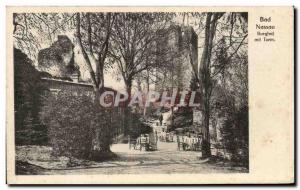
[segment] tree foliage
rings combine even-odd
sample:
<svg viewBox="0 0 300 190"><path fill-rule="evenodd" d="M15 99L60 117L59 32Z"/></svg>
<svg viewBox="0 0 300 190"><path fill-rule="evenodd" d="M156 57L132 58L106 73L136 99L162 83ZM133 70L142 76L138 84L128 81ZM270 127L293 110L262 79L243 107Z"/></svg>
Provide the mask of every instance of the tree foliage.
<svg viewBox="0 0 300 190"><path fill-rule="evenodd" d="M231 120L234 118L235 123L239 119L247 121L247 117L237 118L226 112L229 111L238 110L248 104L248 79L247 70L248 66L247 57L247 39L248 33L247 26L247 14L243 13L207 13L203 14L199 13L183 13L183 23L191 17L199 18L198 22L194 22L194 26L197 28L198 36L203 36L203 44L199 44L202 51L199 70L194 69L194 80L201 93L202 101L203 122L204 144L208 144L204 150L204 156L210 156L210 141L211 139L209 129L212 117L216 116L214 108L217 103L218 107L225 108L218 110L226 115L226 119ZM223 92L223 100L217 100L219 91ZM237 125L241 125L248 130L248 124L244 126L245 122L235 124ZM228 129L233 127L227 121L227 125L231 126L226 128ZM239 116L244 116L248 114L242 114ZM233 138L230 134L228 137ZM234 115L238 113L238 111L233 114ZM192 61L190 61L192 66L193 67Z"/></svg>
<svg viewBox="0 0 300 190"><path fill-rule="evenodd" d="M73 18L75 14L61 13L13 13L13 22L14 30L13 28L14 46L19 49L22 49L25 54L27 54L30 59L35 60L37 56L38 51L42 48L42 44L45 43L51 44L54 42L56 35L69 29L69 26L74 25Z"/></svg>
<svg viewBox="0 0 300 190"><path fill-rule="evenodd" d="M104 84L104 70L112 65L108 60L109 51L111 46L111 39L112 28L114 24L115 18L115 13L76 13L76 35L79 46L89 70L90 76L94 85L95 90L103 90ZM93 64L97 65L93 68Z"/></svg>
<svg viewBox="0 0 300 190"><path fill-rule="evenodd" d="M167 27L168 22L170 21L171 15L167 13L121 13L116 15L116 22L113 28L112 39L113 47L111 53L117 63L119 71L125 83L126 86L130 91L132 86L132 82L136 76L138 74L154 66L157 50L156 42L159 40L159 35L157 35L158 31L163 29Z"/></svg>

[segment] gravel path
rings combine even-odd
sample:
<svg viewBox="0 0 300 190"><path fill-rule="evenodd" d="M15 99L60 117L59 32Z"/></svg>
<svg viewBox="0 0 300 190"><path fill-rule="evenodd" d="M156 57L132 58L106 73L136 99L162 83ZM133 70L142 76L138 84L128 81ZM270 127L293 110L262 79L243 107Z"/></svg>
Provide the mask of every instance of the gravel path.
<svg viewBox="0 0 300 190"><path fill-rule="evenodd" d="M199 160L199 152L187 151L177 151L177 143L171 143L159 142L157 151L148 152L136 150L129 150L128 144L114 144L111 148L112 151L118 155L116 159L109 161L99 163L86 167L88 168L75 169L49 170L43 174L151 174L155 174L159 173L163 174L168 173L226 173L247 172L246 168L236 167L232 167L227 164L223 162L211 162L207 160Z"/></svg>

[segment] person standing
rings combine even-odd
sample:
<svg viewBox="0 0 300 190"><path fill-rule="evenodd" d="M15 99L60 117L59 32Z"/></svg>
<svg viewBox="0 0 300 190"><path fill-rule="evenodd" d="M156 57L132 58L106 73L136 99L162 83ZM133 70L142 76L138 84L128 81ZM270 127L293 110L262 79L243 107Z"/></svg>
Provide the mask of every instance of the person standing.
<svg viewBox="0 0 300 190"><path fill-rule="evenodd" d="M159 118L160 124L160 126L162 126L163 116L161 113Z"/></svg>

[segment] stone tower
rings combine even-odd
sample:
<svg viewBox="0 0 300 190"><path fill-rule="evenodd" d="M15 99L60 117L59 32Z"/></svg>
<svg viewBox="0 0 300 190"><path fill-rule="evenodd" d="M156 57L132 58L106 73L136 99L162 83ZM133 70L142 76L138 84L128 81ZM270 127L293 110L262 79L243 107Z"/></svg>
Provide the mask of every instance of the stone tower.
<svg viewBox="0 0 300 190"><path fill-rule="evenodd" d="M180 26L176 25L172 25L167 29L159 31L158 35L160 35L157 44L157 48L158 52L157 57L157 64L159 64L160 71L157 71L157 84L155 88L159 91L164 90L175 88L179 90L190 90L194 74L193 65L195 68L196 73L198 69L198 36L194 31L192 27Z"/></svg>

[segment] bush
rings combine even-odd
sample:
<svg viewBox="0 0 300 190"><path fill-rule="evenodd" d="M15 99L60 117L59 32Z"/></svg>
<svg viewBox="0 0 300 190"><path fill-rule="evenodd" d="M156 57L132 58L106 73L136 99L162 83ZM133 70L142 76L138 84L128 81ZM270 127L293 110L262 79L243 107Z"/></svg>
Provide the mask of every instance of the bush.
<svg viewBox="0 0 300 190"><path fill-rule="evenodd" d="M139 137L142 134L148 134L152 132L152 128L150 126L143 122L142 115L138 113L130 113L130 124L128 128L128 135L130 135L130 137L134 139Z"/></svg>
<svg viewBox="0 0 300 190"><path fill-rule="evenodd" d="M47 105L44 106L42 117L44 122L48 127L50 144L52 145L54 155L59 156L66 156L70 158L72 157L84 159L91 159L95 160L100 158L110 151L109 147L112 142L109 128L111 119L109 111L101 109L99 105L97 105L87 96L76 96L64 93L60 93L56 96L49 96L47 99Z"/></svg>
<svg viewBox="0 0 300 190"><path fill-rule="evenodd" d="M30 144L43 145L47 143L47 129L40 121L39 114L41 107L41 94L46 88L42 83L40 79L41 75L35 68L31 60L21 50L14 48L14 92L15 124L15 141L17 145L26 145Z"/></svg>
<svg viewBox="0 0 300 190"><path fill-rule="evenodd" d="M245 106L239 109L238 109L233 113L226 118L223 125L221 129L222 137L223 135L222 142L225 148L228 153L232 154L232 161L238 162L239 163L246 167L248 167L248 162L249 157L248 153L249 149L248 142L248 108L249 107Z"/></svg>

